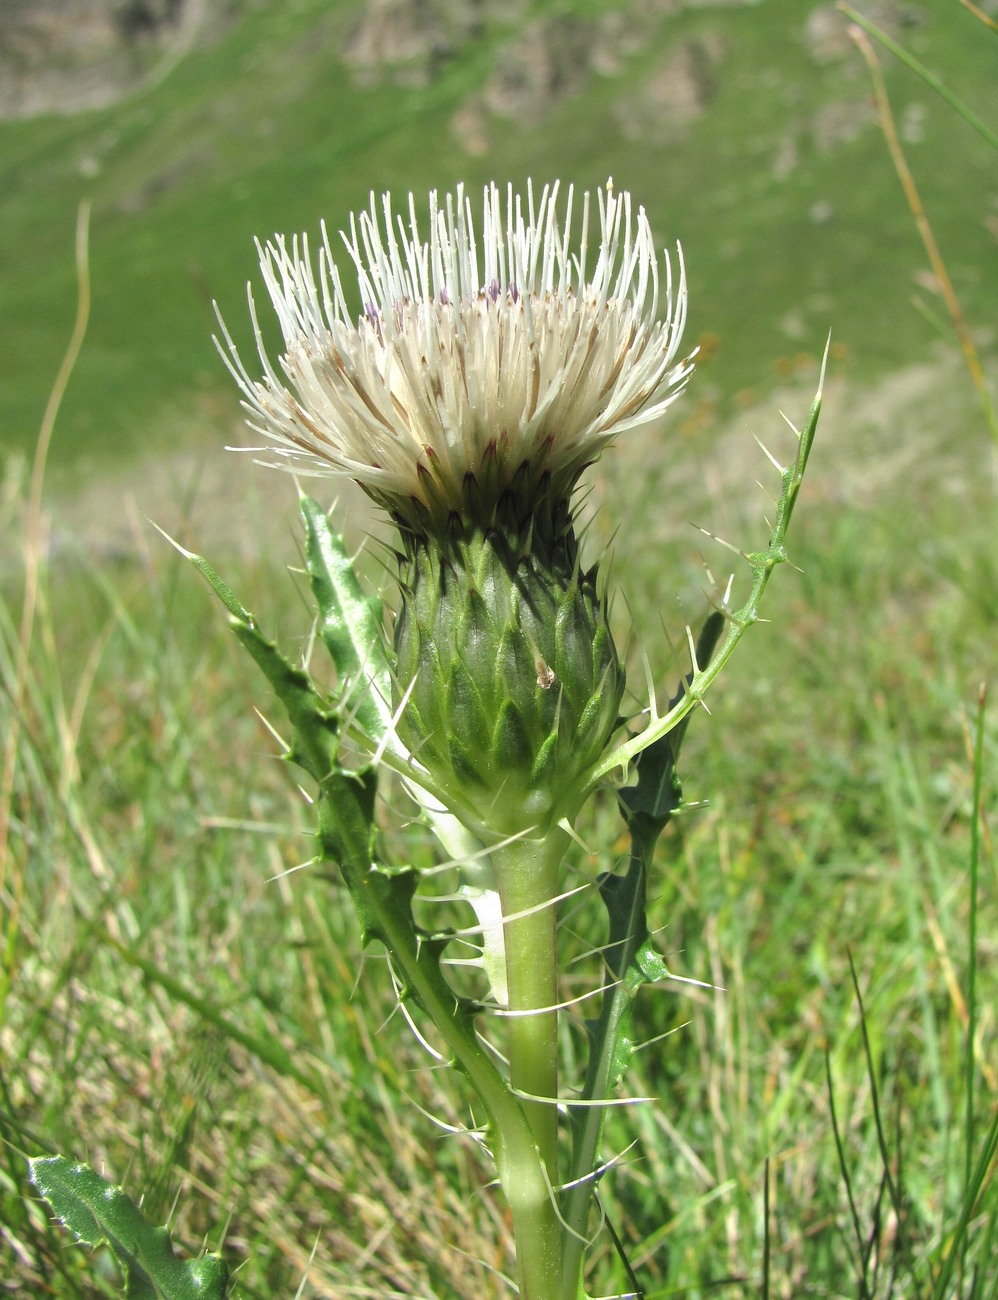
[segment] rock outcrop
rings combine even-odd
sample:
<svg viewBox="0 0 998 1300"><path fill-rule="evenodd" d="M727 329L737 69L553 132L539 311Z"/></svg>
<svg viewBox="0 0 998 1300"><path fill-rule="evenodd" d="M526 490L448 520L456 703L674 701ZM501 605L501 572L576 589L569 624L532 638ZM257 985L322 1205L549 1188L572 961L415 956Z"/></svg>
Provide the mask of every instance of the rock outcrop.
<svg viewBox="0 0 998 1300"><path fill-rule="evenodd" d="M231 11L231 0L1 0L0 5L0 117L27 117L47 113L66 114L113 104L183 54L222 25Z"/></svg>

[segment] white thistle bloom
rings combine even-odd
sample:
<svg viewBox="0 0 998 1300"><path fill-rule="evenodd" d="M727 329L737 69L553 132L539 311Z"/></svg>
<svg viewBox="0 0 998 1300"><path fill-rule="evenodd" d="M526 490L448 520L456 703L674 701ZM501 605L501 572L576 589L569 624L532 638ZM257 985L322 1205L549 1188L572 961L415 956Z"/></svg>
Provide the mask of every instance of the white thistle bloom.
<svg viewBox="0 0 998 1300"><path fill-rule="evenodd" d="M249 301L264 378L251 378L220 318L228 354L218 347L242 390L249 426L269 440L285 467L304 474L335 473L353 478L397 519L419 529L469 507L488 513L511 486L528 494L544 482L553 499L567 501L581 473L617 435L658 417L678 395L692 371L692 357L676 362L686 315L686 281L680 248L678 286L667 254L662 321L657 256L644 208L635 217L629 192L598 191L599 242L594 261L589 258L590 195L583 196L580 241L572 248L573 189L568 189L564 218L557 211L559 185L545 186L537 204L530 184L525 199L508 188L505 205L495 184L486 187L480 234L463 187L441 199L430 193L429 241L421 238L411 194L406 222L384 194L379 215L376 198L341 237L357 277L361 313L352 314L324 225L316 276L306 236L257 245L263 277L281 325L286 351L275 369L263 345L252 292Z"/></svg>

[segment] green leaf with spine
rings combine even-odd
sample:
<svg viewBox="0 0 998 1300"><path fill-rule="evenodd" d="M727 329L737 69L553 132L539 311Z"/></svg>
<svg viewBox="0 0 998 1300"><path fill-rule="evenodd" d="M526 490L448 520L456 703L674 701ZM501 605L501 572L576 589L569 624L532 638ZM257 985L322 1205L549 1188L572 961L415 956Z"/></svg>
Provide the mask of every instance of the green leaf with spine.
<svg viewBox="0 0 998 1300"><path fill-rule="evenodd" d="M695 664L685 689L663 714L659 714L652 699L649 723L643 731L608 749L589 774L586 794L596 788L615 772L625 776L640 753L671 733L701 701L728 661L747 630L758 621L761 602L772 575L778 567L789 562L786 538L798 499L821 413L824 381L830 342L829 336L822 363L818 389L813 399L803 431L794 430L797 440L796 455L787 466L780 465L771 457L780 474L780 491L775 503L775 514L770 529L768 545L764 550L742 554L753 572L750 593L739 609L727 605L728 593L724 597L725 634L708 664Z"/></svg>
<svg viewBox="0 0 998 1300"><path fill-rule="evenodd" d="M318 632L337 671L343 690L339 705L344 714L352 717L362 732L376 745L385 737L391 727L391 677L382 632L381 602L366 595L358 583L355 571L339 537L331 530L327 514L315 500L302 496L299 503L306 534L306 563L311 587L319 612Z"/></svg>
<svg viewBox="0 0 998 1300"><path fill-rule="evenodd" d="M402 739L447 794L447 802L474 828L487 827L493 836L538 833L577 813L587 773L602 755L618 721L624 681L594 569L583 570L570 518L551 538L530 528L466 527L447 537L409 537L398 565L403 597L395 627L396 705L408 693L399 723Z"/></svg>
<svg viewBox="0 0 998 1300"><path fill-rule="evenodd" d="M628 870L622 878L604 878L600 890L610 918L608 969L600 1018L590 1030L591 1053L582 1100L606 1098L622 1076L633 1050L628 1034L633 996L643 982L667 976L665 964L649 945L645 914L646 879L656 841L681 801L681 789L674 768L691 711L698 705L749 627L758 621L761 601L773 572L788 561L786 540L820 417L828 347L827 343L819 381L803 430L796 431L797 451L790 465L779 465L780 490L766 550L744 554L752 572L751 591L740 609L723 608L707 619L695 650L693 669L663 715L659 715L652 700L651 719L645 731L619 744L594 766L589 778L592 789L615 771L638 774L637 784L621 790L618 803L632 837L632 851ZM588 1207L587 1191L596 1169L605 1111L598 1106L587 1107L576 1117L569 1190L565 1194L561 1215L568 1229L563 1264L563 1290L566 1295L581 1294L583 1254ZM584 1180L572 1187L571 1179Z"/></svg>
<svg viewBox="0 0 998 1300"><path fill-rule="evenodd" d="M393 728L391 673L383 637L381 603L364 593L341 537L332 529L327 512L315 501L303 495L299 502L306 535L306 566L319 614L318 630L346 693L345 712L374 748L383 743L401 764L407 764L408 754ZM507 1003L504 928L495 921L501 910L492 864L481 842L455 817L410 779L409 791L421 805L424 818L443 846L448 859L461 864L461 893L475 912L482 929L482 969L494 998L501 1006ZM405 768L413 776L411 765Z"/></svg>
<svg viewBox="0 0 998 1300"><path fill-rule="evenodd" d="M364 945L377 938L388 952L403 997L417 1003L431 1019L452 1053L452 1063L467 1076L485 1106L493 1136L493 1149L501 1181L508 1194L511 1187L535 1200L549 1196L545 1173L525 1113L475 1033L473 1021L479 1009L474 1001L456 996L441 971L440 958L449 936L428 934L416 925L411 906L419 875L409 867L391 868L378 860L374 811L378 777L372 766L352 771L339 765L338 748L344 725L341 702L323 699L306 672L289 664L274 644L263 636L252 617L204 558L188 552L187 557L203 575L229 610L233 631L264 673L287 712L294 736L286 757L304 769L317 784L317 835L321 858L338 866L358 914ZM349 707L356 709L349 680L343 693ZM369 649L362 635L356 645Z"/></svg>
<svg viewBox="0 0 998 1300"><path fill-rule="evenodd" d="M590 1048L586 1078L579 1097L583 1102L608 1099L625 1074L634 1052L631 1031L633 1001L641 985L668 977L667 965L650 941L646 917L647 877L657 840L673 815L682 805L682 787L675 767L691 714L686 714L675 728L639 754L633 765L638 781L618 791L618 803L631 837L631 857L624 875L603 874L599 882L600 895L609 915L609 933L604 952L606 971L600 1016L586 1024ZM573 1151L561 1213L568 1228L563 1264L565 1295L581 1284L584 1240L606 1111L598 1106L583 1106L573 1111ZM707 618L696 643L696 663L708 664L724 629L724 615L715 612ZM679 702L693 677L690 673L671 705Z"/></svg>
<svg viewBox="0 0 998 1300"><path fill-rule="evenodd" d="M94 1248L106 1243L121 1269L125 1280L125 1296L132 1300L224 1300L228 1289L228 1266L219 1255L207 1254L196 1260L181 1260L175 1253L167 1228L151 1225L127 1194L83 1163L72 1162L61 1156L29 1159L31 1181L57 1217L84 1245Z"/></svg>

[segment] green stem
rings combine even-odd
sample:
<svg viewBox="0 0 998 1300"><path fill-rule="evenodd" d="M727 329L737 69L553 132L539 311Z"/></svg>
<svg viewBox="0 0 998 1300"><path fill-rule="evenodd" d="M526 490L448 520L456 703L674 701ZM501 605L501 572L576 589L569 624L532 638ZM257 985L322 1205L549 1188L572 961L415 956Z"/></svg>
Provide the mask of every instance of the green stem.
<svg viewBox="0 0 998 1300"><path fill-rule="evenodd" d="M556 906L560 867L569 839L563 830L556 829L540 839L520 839L495 850L493 856L504 918L509 1019L508 1048L512 1091L547 1100L520 1099L550 1186L538 1187L534 1169L521 1170L511 1164L499 1172L511 1211L516 1245L521 1300L555 1300L561 1293L561 1227L556 1210L554 1190L558 1185L558 1048Z"/></svg>
<svg viewBox="0 0 998 1300"><path fill-rule="evenodd" d="M457 1064L463 1069L488 1110L495 1138L494 1152L498 1174L512 1217L521 1300L555 1300L559 1296L560 1260L560 1231L549 1188L552 1174L542 1161L532 1116L527 1114L529 1104L519 1100L501 1076L473 1029L471 1011L456 1000L440 969L438 955L415 931L407 908L399 908L396 894L406 877L389 875L341 858L341 867L361 916L376 921L376 932L390 953L397 972L445 1038ZM348 801L349 784L341 784L336 792L332 778L324 784L323 815L331 808L342 810ZM329 857L337 846L329 844Z"/></svg>

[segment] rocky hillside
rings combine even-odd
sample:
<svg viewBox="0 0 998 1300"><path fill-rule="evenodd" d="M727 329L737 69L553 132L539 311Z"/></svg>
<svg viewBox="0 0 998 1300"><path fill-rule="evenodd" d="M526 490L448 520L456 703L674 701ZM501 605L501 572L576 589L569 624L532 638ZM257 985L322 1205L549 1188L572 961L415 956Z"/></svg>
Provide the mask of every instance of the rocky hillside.
<svg viewBox="0 0 998 1300"><path fill-rule="evenodd" d="M499 49L495 65L477 94L472 95L454 124L461 143L472 155L489 148L488 118L533 124L560 101L582 93L593 75L613 76L647 45L662 18L702 8L739 9L757 0L645 0L613 6L569 5L537 18L528 16L526 0L329 0L330 10L354 11L339 52L360 86L391 85L410 88L429 85L442 68L487 31L496 35ZM4 0L0 7L0 119L105 107L167 72L191 48L220 34L253 0ZM721 42L696 40L679 42L651 79L618 103L618 126L630 137L683 126L698 118L709 103L724 50ZM817 56L828 42L842 41L843 24L831 4L812 9L807 30ZM888 30L919 21L919 9L904 0L877 0L865 9Z"/></svg>
<svg viewBox="0 0 998 1300"><path fill-rule="evenodd" d="M492 70L476 93L471 94L452 124L460 143L471 155L484 155L490 147L489 121L534 125L561 101L582 94L594 74L613 76L630 57L642 51L663 16L702 6L703 0L651 0L600 9L591 5L564 6L554 13L531 18L522 0L366 0L341 53L360 81L367 84L426 85L445 61L459 56L461 45L477 37L491 24L497 35L497 56ZM679 43L652 84L620 104L620 124L626 133L639 133L646 124L666 119L673 127L698 117L710 100L714 66L721 52L717 47L695 41ZM721 0L722 7L739 8L753 0Z"/></svg>
<svg viewBox="0 0 998 1300"><path fill-rule="evenodd" d="M491 146L490 124L535 125L560 102L583 94L594 76L615 77L648 47L663 19L706 8L734 10L755 4L758 0L647 0L602 7L584 4L561 6L553 13L531 18L525 0L363 0L340 53L360 85L428 86L445 63L460 56L462 47L491 29L497 48L495 62L480 88L467 99L451 124L465 151L481 157ZM627 139L659 138L667 131L673 140L703 114L714 96L726 43L716 31L676 41L654 71L619 98L613 109L616 125ZM842 18L832 3L811 8L804 31L804 47L817 64L840 57L849 47ZM921 24L919 7L903 0L873 0L864 10L890 34Z"/></svg>
<svg viewBox="0 0 998 1300"><path fill-rule="evenodd" d="M0 0L0 265L0 480L8 451L33 448L44 401L63 354L75 299L73 232L82 200L90 204L93 311L87 338L62 408L56 453L68 464L135 454L157 437L203 439L211 422L236 420L228 379L209 344L217 299L250 355L253 343L244 307L246 281L255 275L252 239L276 231L315 231L322 217L335 229L375 191L424 194L427 188L559 178L591 191L611 177L645 206L663 246L681 238L690 258L692 340L701 342L700 407L689 412L691 431L714 426L718 407L749 405L779 380L813 374L829 327L835 340L837 373L863 378L920 360L937 335L911 305L912 286L938 315L924 256L870 107L869 77L835 0L86 0ZM882 60L909 160L970 320L987 323L994 310L979 268L994 260L994 153L897 60ZM924 0L856 0L990 122L998 111L993 49L965 9Z"/></svg>
<svg viewBox="0 0 998 1300"><path fill-rule="evenodd" d="M163 73L199 40L208 39L235 14L233 0L4 0L0 7L0 117L28 117L50 112L65 113L108 106L146 81Z"/></svg>

